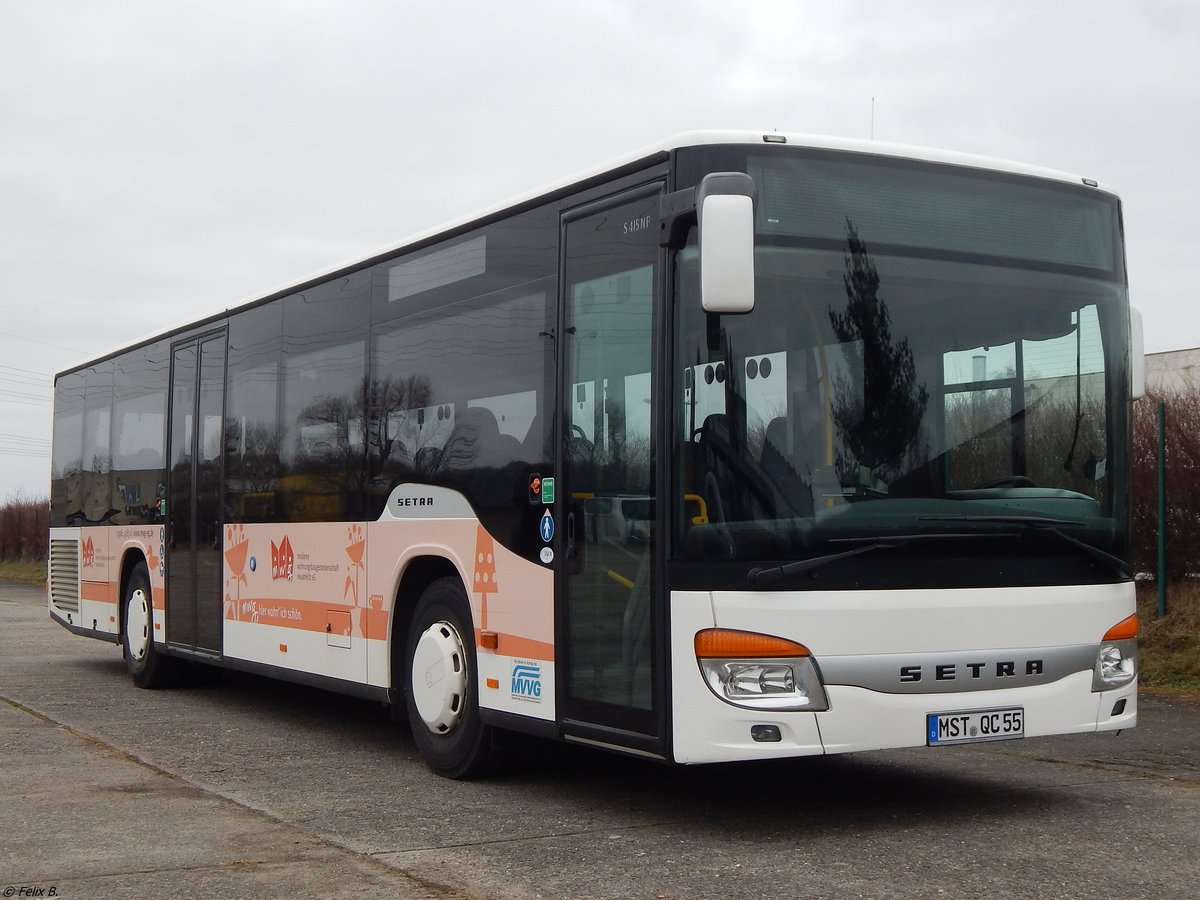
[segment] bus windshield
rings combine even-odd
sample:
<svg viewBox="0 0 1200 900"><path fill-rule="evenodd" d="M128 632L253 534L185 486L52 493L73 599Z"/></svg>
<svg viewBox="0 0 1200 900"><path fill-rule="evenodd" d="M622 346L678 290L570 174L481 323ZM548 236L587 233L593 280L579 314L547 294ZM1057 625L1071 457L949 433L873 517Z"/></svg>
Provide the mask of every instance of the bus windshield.
<svg viewBox="0 0 1200 900"><path fill-rule="evenodd" d="M1128 312L1117 200L1102 191L1057 182L950 167L813 153L735 160L758 184L755 310L745 315L705 315L699 303L695 233L676 257L675 415L680 429L675 554L678 558L756 561L779 577L814 570L824 560L865 562L868 550L901 551L905 557L995 555L997 546L1089 569L1095 581L1126 578L1128 465L1124 453L1128 408ZM789 570L787 561L810 560Z"/></svg>

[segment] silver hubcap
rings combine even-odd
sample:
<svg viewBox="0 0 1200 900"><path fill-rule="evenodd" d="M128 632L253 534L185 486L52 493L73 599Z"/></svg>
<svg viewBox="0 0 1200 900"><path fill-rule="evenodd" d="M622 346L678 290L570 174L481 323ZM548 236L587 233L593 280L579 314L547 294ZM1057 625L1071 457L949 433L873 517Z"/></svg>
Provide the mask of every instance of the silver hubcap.
<svg viewBox="0 0 1200 900"><path fill-rule="evenodd" d="M127 603L126 618L126 627L129 652L135 660L140 661L144 658L148 650L150 641L150 609L147 597L142 590L138 589L131 594Z"/></svg>
<svg viewBox="0 0 1200 900"><path fill-rule="evenodd" d="M465 706L467 682L466 651L457 630L448 622L440 621L430 626L419 638L413 652L410 687L416 708L421 718L433 734L447 734L461 721Z"/></svg>

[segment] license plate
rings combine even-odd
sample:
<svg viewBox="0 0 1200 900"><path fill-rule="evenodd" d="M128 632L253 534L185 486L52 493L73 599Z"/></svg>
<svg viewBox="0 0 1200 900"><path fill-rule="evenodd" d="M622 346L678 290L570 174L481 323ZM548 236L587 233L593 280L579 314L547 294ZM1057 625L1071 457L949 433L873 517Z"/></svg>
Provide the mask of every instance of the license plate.
<svg viewBox="0 0 1200 900"><path fill-rule="evenodd" d="M927 742L929 746L1012 739L1024 737L1024 718L1022 706L996 709L936 713L927 715Z"/></svg>

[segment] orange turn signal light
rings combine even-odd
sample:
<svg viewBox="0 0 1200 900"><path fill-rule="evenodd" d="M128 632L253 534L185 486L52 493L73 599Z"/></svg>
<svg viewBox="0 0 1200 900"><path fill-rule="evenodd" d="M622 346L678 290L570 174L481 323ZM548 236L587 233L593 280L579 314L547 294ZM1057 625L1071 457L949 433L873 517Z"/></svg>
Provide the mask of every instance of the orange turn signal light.
<svg viewBox="0 0 1200 900"><path fill-rule="evenodd" d="M1102 641L1112 641L1135 638L1139 635L1139 622L1136 612L1120 622L1108 630L1103 637Z"/></svg>
<svg viewBox="0 0 1200 900"><path fill-rule="evenodd" d="M804 645L778 637L756 633L728 629L714 628L700 631L695 636L695 653L698 658L768 658L809 656L810 652Z"/></svg>

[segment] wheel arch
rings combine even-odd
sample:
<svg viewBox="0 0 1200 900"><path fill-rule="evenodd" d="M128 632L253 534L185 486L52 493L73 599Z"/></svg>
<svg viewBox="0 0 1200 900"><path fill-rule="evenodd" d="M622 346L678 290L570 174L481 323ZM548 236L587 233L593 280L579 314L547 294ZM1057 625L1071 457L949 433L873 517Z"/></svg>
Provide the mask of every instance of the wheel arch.
<svg viewBox="0 0 1200 900"><path fill-rule="evenodd" d="M443 556L428 554L415 557L406 564L400 577L395 593L389 633L389 697L394 709L403 709L406 688L406 666L405 655L413 614L417 603L428 586L441 578L452 577L463 583L462 573L453 560Z"/></svg>
<svg viewBox="0 0 1200 900"><path fill-rule="evenodd" d="M126 548L122 555L119 568L118 595L117 599L119 628L118 639L125 634L126 624L126 596L129 583L133 573L139 564L146 566L149 575L149 566L145 554L142 549L136 546Z"/></svg>

